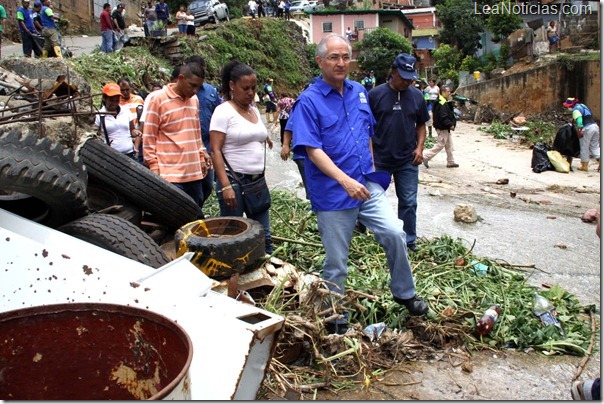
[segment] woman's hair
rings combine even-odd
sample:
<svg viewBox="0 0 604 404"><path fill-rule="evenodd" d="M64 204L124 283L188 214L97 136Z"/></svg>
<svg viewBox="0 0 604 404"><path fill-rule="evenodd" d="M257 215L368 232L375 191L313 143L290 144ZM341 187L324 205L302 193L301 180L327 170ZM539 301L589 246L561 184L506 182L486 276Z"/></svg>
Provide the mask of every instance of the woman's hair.
<svg viewBox="0 0 604 404"><path fill-rule="evenodd" d="M129 84L132 88L132 83L130 78L126 76L121 78L117 81L117 84L121 86L121 84L125 82Z"/></svg>
<svg viewBox="0 0 604 404"><path fill-rule="evenodd" d="M225 65L222 70L221 77L222 81L221 86L221 90L225 97L225 100L231 100L231 92L229 82L232 81L235 83L241 79L241 77L255 74L254 70L249 66L237 60L233 60Z"/></svg>

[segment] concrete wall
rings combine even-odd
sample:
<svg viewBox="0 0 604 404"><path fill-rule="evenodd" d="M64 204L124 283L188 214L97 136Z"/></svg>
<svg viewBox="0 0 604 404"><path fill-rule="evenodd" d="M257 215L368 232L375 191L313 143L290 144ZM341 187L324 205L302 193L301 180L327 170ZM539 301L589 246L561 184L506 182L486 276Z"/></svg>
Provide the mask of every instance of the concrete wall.
<svg viewBox="0 0 604 404"><path fill-rule="evenodd" d="M560 109L563 101L568 97L576 97L590 108L596 120L600 120L600 110L601 106L600 93L600 61L575 61L572 70L568 70L565 66L555 63L529 70L457 88L456 93L476 100L484 104L488 104L500 111L529 114L540 113Z"/></svg>

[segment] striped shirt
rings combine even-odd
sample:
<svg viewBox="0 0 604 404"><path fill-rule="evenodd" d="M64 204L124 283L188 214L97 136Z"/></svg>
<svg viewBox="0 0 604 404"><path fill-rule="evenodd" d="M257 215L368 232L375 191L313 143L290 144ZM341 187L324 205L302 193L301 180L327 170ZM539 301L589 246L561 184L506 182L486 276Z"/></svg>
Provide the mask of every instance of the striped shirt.
<svg viewBox="0 0 604 404"><path fill-rule="evenodd" d="M145 162L151 170L158 170L161 177L172 183L183 183L203 179L202 167L204 154L198 113L199 105L196 95L185 100L173 91L175 84L170 84L155 93L149 104L147 114L143 128L143 152Z"/></svg>

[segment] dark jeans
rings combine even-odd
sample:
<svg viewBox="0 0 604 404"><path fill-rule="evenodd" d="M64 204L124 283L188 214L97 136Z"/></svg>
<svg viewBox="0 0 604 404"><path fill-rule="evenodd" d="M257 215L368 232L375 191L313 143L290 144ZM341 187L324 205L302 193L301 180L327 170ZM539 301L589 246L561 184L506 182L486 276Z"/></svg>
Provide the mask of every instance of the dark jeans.
<svg viewBox="0 0 604 404"><path fill-rule="evenodd" d="M30 33L24 32L21 33L22 42L23 54L27 57L31 57L32 52L34 46L33 39Z"/></svg>
<svg viewBox="0 0 604 404"><path fill-rule="evenodd" d="M202 207L204 199L202 184L202 180L197 180L189 182L181 183L171 183L175 186L183 191L193 199L199 208L197 216L197 219L203 219L204 217L201 207Z"/></svg>
<svg viewBox="0 0 604 404"><path fill-rule="evenodd" d="M410 249L414 249L416 244L416 219L417 203L418 183L419 167L409 162L395 169L391 168L382 167L376 164L376 169L390 172L394 178L396 194L398 199L398 218L403 221L403 229L406 234L406 239L407 245Z"/></svg>
<svg viewBox="0 0 604 404"><path fill-rule="evenodd" d="M282 145L283 143L284 137L284 133L285 129L288 119L279 119L280 127L280 141Z"/></svg>
<svg viewBox="0 0 604 404"><path fill-rule="evenodd" d="M214 183L215 173L213 169L209 170L206 176L201 180L202 182L202 187L204 198L204 203L211 195L213 191L214 187Z"/></svg>
<svg viewBox="0 0 604 404"><path fill-rule="evenodd" d="M307 200L310 200L309 196L306 179L305 174L305 168L304 163L305 165L305 159L303 158L295 158L294 161L296 164L302 180L305 190L305 196Z"/></svg>

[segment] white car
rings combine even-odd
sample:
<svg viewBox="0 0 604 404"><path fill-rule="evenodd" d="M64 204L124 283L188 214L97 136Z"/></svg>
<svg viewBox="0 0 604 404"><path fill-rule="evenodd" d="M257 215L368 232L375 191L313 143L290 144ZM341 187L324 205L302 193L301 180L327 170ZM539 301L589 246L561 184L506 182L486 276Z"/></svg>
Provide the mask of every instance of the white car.
<svg viewBox="0 0 604 404"><path fill-rule="evenodd" d="M318 1L309 1L304 0L300 1L296 1L292 3L290 9L290 13L303 12L312 12L324 7L323 5L318 3Z"/></svg>

